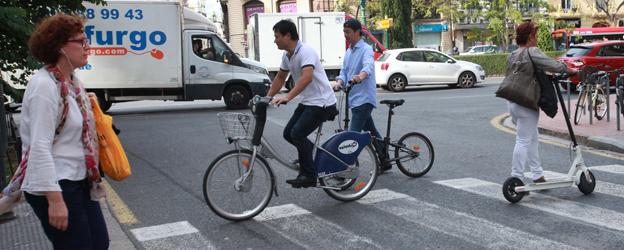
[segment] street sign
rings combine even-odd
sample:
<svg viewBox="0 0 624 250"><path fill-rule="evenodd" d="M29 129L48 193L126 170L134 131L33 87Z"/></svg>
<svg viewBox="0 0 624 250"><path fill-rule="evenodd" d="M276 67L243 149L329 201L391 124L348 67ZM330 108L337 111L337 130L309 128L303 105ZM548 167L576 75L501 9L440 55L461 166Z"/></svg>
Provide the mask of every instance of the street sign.
<svg viewBox="0 0 624 250"><path fill-rule="evenodd" d="M387 29L391 27L392 27L393 23L393 19L391 18L387 19L384 19L376 22L376 28L379 29Z"/></svg>

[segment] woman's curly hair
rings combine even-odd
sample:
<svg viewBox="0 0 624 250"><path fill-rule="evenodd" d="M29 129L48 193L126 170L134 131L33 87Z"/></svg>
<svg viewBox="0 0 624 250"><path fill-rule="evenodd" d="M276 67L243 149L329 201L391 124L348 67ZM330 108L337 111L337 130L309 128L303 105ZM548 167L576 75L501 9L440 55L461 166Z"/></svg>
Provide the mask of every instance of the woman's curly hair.
<svg viewBox="0 0 624 250"><path fill-rule="evenodd" d="M55 64L60 56L60 50L70 38L80 33L84 32L84 18L79 16L71 15L61 13L48 17L47 17L40 21L31 35L28 43L30 52L35 58L48 65Z"/></svg>
<svg viewBox="0 0 624 250"><path fill-rule="evenodd" d="M518 26L516 29L516 43L519 45L525 45L531 35L537 32L538 27L535 22L530 21L526 21Z"/></svg>

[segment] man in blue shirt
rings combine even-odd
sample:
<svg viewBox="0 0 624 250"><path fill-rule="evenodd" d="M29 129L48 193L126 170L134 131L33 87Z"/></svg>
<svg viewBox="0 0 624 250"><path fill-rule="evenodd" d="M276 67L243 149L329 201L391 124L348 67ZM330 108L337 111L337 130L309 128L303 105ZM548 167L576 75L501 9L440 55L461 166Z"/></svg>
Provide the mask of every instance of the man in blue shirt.
<svg viewBox="0 0 624 250"><path fill-rule="evenodd" d="M349 96L348 104L352 111L352 118L349 130L358 132L363 131L369 131L377 138L382 138L375 125L371 115L373 109L377 107L376 92L376 88L374 64L374 53L372 47L365 42L361 37L362 27L359 21L355 19L350 19L343 24L343 31L346 39L350 45L346 52L340 74L333 85L333 89L338 89L346 84L350 80L359 84L354 85ZM374 145L382 161L388 158L385 148L381 143L374 141ZM382 172L391 169L391 164L382 164L381 169Z"/></svg>

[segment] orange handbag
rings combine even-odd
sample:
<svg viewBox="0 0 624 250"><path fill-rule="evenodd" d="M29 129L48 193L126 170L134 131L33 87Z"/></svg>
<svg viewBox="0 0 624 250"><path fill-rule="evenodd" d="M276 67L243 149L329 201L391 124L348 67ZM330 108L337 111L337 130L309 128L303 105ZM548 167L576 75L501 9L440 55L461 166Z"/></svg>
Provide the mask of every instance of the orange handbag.
<svg viewBox="0 0 624 250"><path fill-rule="evenodd" d="M90 99L94 116L99 145L99 165L105 175L117 181L121 181L131 175L131 167L128 160L122 145L117 135L113 129L112 117L103 113L96 96L90 96Z"/></svg>

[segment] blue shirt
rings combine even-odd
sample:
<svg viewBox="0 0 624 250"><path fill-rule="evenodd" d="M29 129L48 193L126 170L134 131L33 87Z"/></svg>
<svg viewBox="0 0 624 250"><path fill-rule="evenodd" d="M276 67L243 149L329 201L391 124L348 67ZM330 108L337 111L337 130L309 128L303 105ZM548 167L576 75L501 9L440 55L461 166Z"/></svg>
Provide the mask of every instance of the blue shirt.
<svg viewBox="0 0 624 250"><path fill-rule="evenodd" d="M352 108L368 103L372 104L375 107L377 107L376 94L376 88L374 62L374 53L372 47L360 39L356 44L347 49L340 74L337 78L337 80L342 80L344 85L356 75L361 72L365 72L369 75L362 82L353 86L349 96L349 106Z"/></svg>

